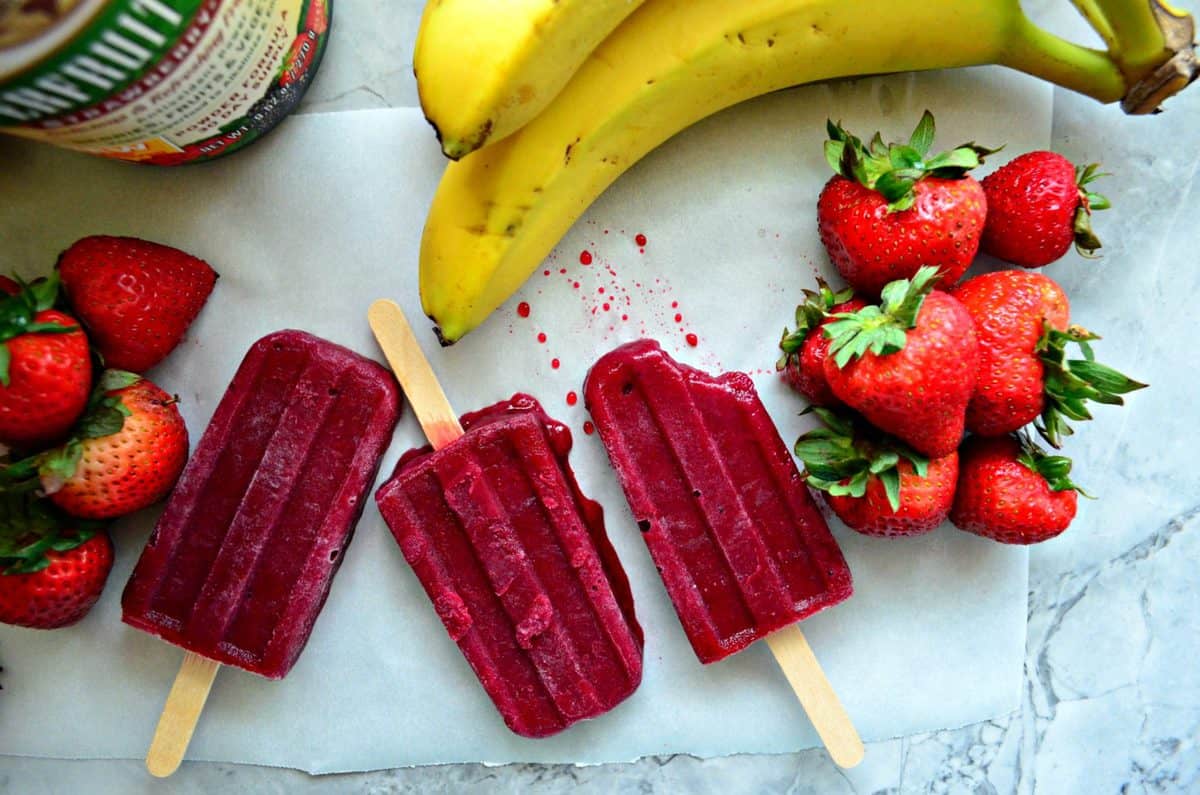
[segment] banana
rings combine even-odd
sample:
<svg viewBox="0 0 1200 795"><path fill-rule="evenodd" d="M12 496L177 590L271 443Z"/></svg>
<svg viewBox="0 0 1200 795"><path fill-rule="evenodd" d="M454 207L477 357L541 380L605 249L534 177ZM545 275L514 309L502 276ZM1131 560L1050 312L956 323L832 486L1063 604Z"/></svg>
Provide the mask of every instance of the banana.
<svg viewBox="0 0 1200 795"><path fill-rule="evenodd" d="M429 0L422 17L414 54L414 67L423 112L438 133L445 155L456 160L490 142L502 139L535 117L559 92L597 45L632 12L640 6L644 0Z"/></svg>
<svg viewBox="0 0 1200 795"><path fill-rule="evenodd" d="M596 49L552 103L518 132L447 167L432 204L420 248L421 301L444 344L451 344L477 326L515 291L600 193L652 149L689 125L737 102L785 87L837 77L996 63L1006 65L1111 103L1133 95L1129 81L1112 53L1080 47L1043 31L1026 18L1017 0L764 0L735 4L725 0L649 0ZM1148 6L1146 0L1076 0L1088 6L1097 22L1115 6ZM1161 64L1173 54L1161 46L1157 59L1137 56L1138 79L1155 76L1151 61Z"/></svg>

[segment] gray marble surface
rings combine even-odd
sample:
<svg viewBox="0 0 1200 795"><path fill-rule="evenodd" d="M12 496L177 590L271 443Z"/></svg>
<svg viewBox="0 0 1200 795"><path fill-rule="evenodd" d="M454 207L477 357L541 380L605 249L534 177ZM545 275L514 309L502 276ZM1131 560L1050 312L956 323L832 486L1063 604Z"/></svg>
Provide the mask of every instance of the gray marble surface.
<svg viewBox="0 0 1200 795"><path fill-rule="evenodd" d="M1184 317L1157 326L1175 335L1136 342L1137 357L1161 373L1179 370L1173 389L1150 390L1135 414L1105 413L1088 430L1089 442L1074 450L1084 483L1088 467L1115 466L1127 473L1128 492L1089 506L1089 533L1068 533L1031 551L1024 699L1018 713L974 726L871 744L862 767L840 772L820 749L781 756L747 756L702 760L681 756L594 767L519 765L494 768L462 765L315 778L289 770L188 762L169 783L151 781L139 762L103 761L72 762L0 758L0 791L34 795L43 793L242 792L267 793L538 792L1041 793L1200 793L1200 592L1193 572L1200 557L1200 477L1187 464L1195 429L1172 421L1172 400L1195 395L1185 345L1195 335ZM1200 150L1194 144L1200 124L1200 88L1192 87L1157 118L1132 119L1061 90L1055 96L1053 147L1079 163L1101 158L1121 175L1104 186L1119 210L1104 215L1105 268L1074 285L1077 307L1085 308L1088 292L1116 290L1129 294L1128 327L1105 329L1111 337L1139 338L1139 313L1156 313L1164 302L1182 308L1200 285L1196 264L1200 236ZM305 113L409 105L416 101L409 65L416 19L400 4L338 0L335 39L326 65L304 104ZM1071 29L1070 8L1047 1L1038 4L1061 28ZM1148 466L1156 448L1180 467ZM1132 447L1107 443L1134 433L1141 441ZM1144 436L1165 430L1158 446L1145 443Z"/></svg>

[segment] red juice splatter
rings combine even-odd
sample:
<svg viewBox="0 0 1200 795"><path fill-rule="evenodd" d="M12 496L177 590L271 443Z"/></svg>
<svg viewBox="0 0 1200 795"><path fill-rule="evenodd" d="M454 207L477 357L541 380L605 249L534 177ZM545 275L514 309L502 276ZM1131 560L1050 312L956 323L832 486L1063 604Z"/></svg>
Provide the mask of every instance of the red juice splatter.
<svg viewBox="0 0 1200 795"><path fill-rule="evenodd" d="M677 323L682 322L682 315L678 313L674 316L675 323L676 322Z"/></svg>
<svg viewBox="0 0 1200 795"><path fill-rule="evenodd" d="M546 277L550 276L550 270L544 270L543 273Z"/></svg>
<svg viewBox="0 0 1200 795"><path fill-rule="evenodd" d="M604 303L603 306L603 310L606 311L610 311L611 307L609 303Z"/></svg>
<svg viewBox="0 0 1200 795"><path fill-rule="evenodd" d="M523 318L528 318L531 313L531 309L530 305L526 302L522 302L518 304L517 311L518 315Z"/></svg>
<svg viewBox="0 0 1200 795"><path fill-rule="evenodd" d="M687 344L692 347L696 347L698 344L698 338L696 334L692 333L688 333L685 337Z"/></svg>
<svg viewBox="0 0 1200 795"><path fill-rule="evenodd" d="M595 431L595 427L592 421L589 420L584 422L583 429L585 435L592 435Z"/></svg>
<svg viewBox="0 0 1200 795"><path fill-rule="evenodd" d="M621 317L622 321L628 321L628 316L627 314L623 314Z"/></svg>
<svg viewBox="0 0 1200 795"><path fill-rule="evenodd" d="M552 369L559 369L561 364L559 359L555 358L551 362Z"/></svg>
<svg viewBox="0 0 1200 795"><path fill-rule="evenodd" d="M567 273L567 269L565 268L561 268L559 271L560 274L565 274Z"/></svg>
<svg viewBox="0 0 1200 795"><path fill-rule="evenodd" d="M648 241L646 235L640 233L635 236L635 243L640 247L645 247Z"/></svg>
<svg viewBox="0 0 1200 795"><path fill-rule="evenodd" d="M678 308L678 301L673 301L671 305L671 306L673 309Z"/></svg>
<svg viewBox="0 0 1200 795"><path fill-rule="evenodd" d="M566 396L566 401L567 405L572 406L576 405L578 401L578 397L575 391L569 391Z"/></svg>
<svg viewBox="0 0 1200 795"><path fill-rule="evenodd" d="M604 294L605 292L605 288L603 287L599 287L597 291L599 295L600 294Z"/></svg>
<svg viewBox="0 0 1200 795"><path fill-rule="evenodd" d="M587 266L591 265L593 261L593 256L589 251L585 250L581 252L579 257L579 261L582 265Z"/></svg>
<svg viewBox="0 0 1200 795"><path fill-rule="evenodd" d="M547 336L544 332L540 332L537 336L538 343L545 344L547 341Z"/></svg>
<svg viewBox="0 0 1200 795"><path fill-rule="evenodd" d="M575 289L579 289L580 285L580 283L576 281L576 282L573 283L573 288Z"/></svg>

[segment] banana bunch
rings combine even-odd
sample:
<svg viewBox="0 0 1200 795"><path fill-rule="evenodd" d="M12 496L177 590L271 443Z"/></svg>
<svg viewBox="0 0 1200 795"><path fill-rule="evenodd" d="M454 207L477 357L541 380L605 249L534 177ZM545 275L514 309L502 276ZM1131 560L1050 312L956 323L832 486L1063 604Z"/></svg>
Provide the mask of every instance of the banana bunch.
<svg viewBox="0 0 1200 795"><path fill-rule="evenodd" d="M1037 28L1023 13L1018 0L928 0L899 4L891 0L528 0L428 0L418 38L414 62L422 106L452 161L441 180L425 228L419 257L422 304L445 345L462 338L515 292L592 202L627 169L660 144L693 123L734 104L782 88L839 77L989 64L1005 65L1109 103L1120 101L1127 114L1151 113L1200 74L1192 18L1158 0L1071 0L1107 46L1104 50L1083 47Z"/></svg>

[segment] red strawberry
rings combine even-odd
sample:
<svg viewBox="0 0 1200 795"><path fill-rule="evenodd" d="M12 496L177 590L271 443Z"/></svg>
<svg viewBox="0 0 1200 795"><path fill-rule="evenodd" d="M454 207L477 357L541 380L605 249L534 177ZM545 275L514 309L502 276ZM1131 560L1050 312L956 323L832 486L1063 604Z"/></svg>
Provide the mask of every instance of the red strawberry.
<svg viewBox="0 0 1200 795"><path fill-rule="evenodd" d="M113 548L107 532L100 531L82 541L57 535L50 540L51 545L39 554L40 563L0 573L0 623L39 629L55 629L73 624L85 617L98 600L103 590L113 563Z"/></svg>
<svg viewBox="0 0 1200 795"><path fill-rule="evenodd" d="M1060 456L1048 456L1026 437L1006 436L990 438L971 436L961 448L959 481L950 519L960 529L1005 543L1032 544L1057 536L1066 529L1075 516L1077 504L1077 491L1082 492L1069 478L1071 460Z"/></svg>
<svg viewBox="0 0 1200 795"><path fill-rule="evenodd" d="M877 296L887 283L912 277L923 264L941 269L942 284L953 285L969 267L978 249L987 211L987 200L979 183L966 174L992 151L972 143L926 159L934 136L934 118L926 111L908 143L884 145L877 132L868 148L838 125L827 123L831 140L826 143L826 158L838 176L831 178L818 198L818 225L820 237L835 266L851 286L866 296Z"/></svg>
<svg viewBox="0 0 1200 795"><path fill-rule="evenodd" d="M55 442L62 438L83 412L91 388L92 368L86 336L74 318L50 308L57 298L58 279L49 279L22 288L16 294L0 298L0 443L21 448L33 448Z"/></svg>
<svg viewBox="0 0 1200 795"><path fill-rule="evenodd" d="M20 293L22 289L19 283L7 277L0 275L0 294L9 295L16 295Z"/></svg>
<svg viewBox="0 0 1200 795"><path fill-rule="evenodd" d="M866 306L864 301L854 296L852 289L834 293L823 280L818 279L819 291L804 290L806 299L796 310L796 328L793 332L785 328L780 347L784 355L777 361L776 368L790 386L815 406L840 406L840 402L832 393L825 378L823 364L828 352L829 340L818 329L833 320L830 315L840 312L853 312Z"/></svg>
<svg viewBox="0 0 1200 795"><path fill-rule="evenodd" d="M84 432L82 441L74 441L42 461L41 470L47 493L57 506L73 516L88 519L107 519L125 515L153 504L166 496L177 480L186 461L188 448L188 432L174 399L147 379L110 371L99 389L107 398L81 422Z"/></svg>
<svg viewBox="0 0 1200 795"><path fill-rule="evenodd" d="M143 373L154 366L176 347L212 292L217 275L204 261L173 248L132 238L94 236L79 240L60 256L58 267L69 302L88 330L93 343L109 367Z"/></svg>
<svg viewBox="0 0 1200 795"><path fill-rule="evenodd" d="M924 267L910 280L895 281L884 288L882 306L869 306L853 314L841 315L823 331L833 340L823 368L832 393L882 431L893 435L930 458L939 458L955 451L963 435L966 409L975 386L979 360L974 325L966 309L947 293L931 289L938 276L935 268Z"/></svg>
<svg viewBox="0 0 1200 795"><path fill-rule="evenodd" d="M1062 436L1071 434L1067 419L1091 419L1085 405L1087 400L1119 405L1124 401L1118 396L1146 386L1094 360L1088 342L1098 338L1085 330L1068 326L1070 304L1060 286L1042 274L1010 270L984 274L971 279L951 291L973 317L980 346L979 379L967 411L967 430L980 435L993 436L1014 432L1040 417L1039 430L1050 444L1058 448ZM1065 350L1069 342L1081 345L1085 359L1067 360Z"/></svg>
<svg viewBox="0 0 1200 795"><path fill-rule="evenodd" d="M1087 185L1100 176L1097 163L1077 168L1063 156L1050 151L1036 151L1019 156L984 179L982 185L986 195L988 212L981 246L985 253L1026 268L1042 267L1061 258L1073 243L1083 256L1090 256L1102 245L1091 229L1090 211L1110 208L1109 199L1088 190Z"/></svg>
<svg viewBox="0 0 1200 795"><path fill-rule="evenodd" d="M850 418L825 409L815 409L826 425L802 436L796 443L795 452L805 465L804 476L809 485L818 490L835 514L851 528L866 535L894 537L916 535L931 531L946 519L952 504L958 472L958 455L956 451L931 461L895 440L875 432Z"/></svg>

